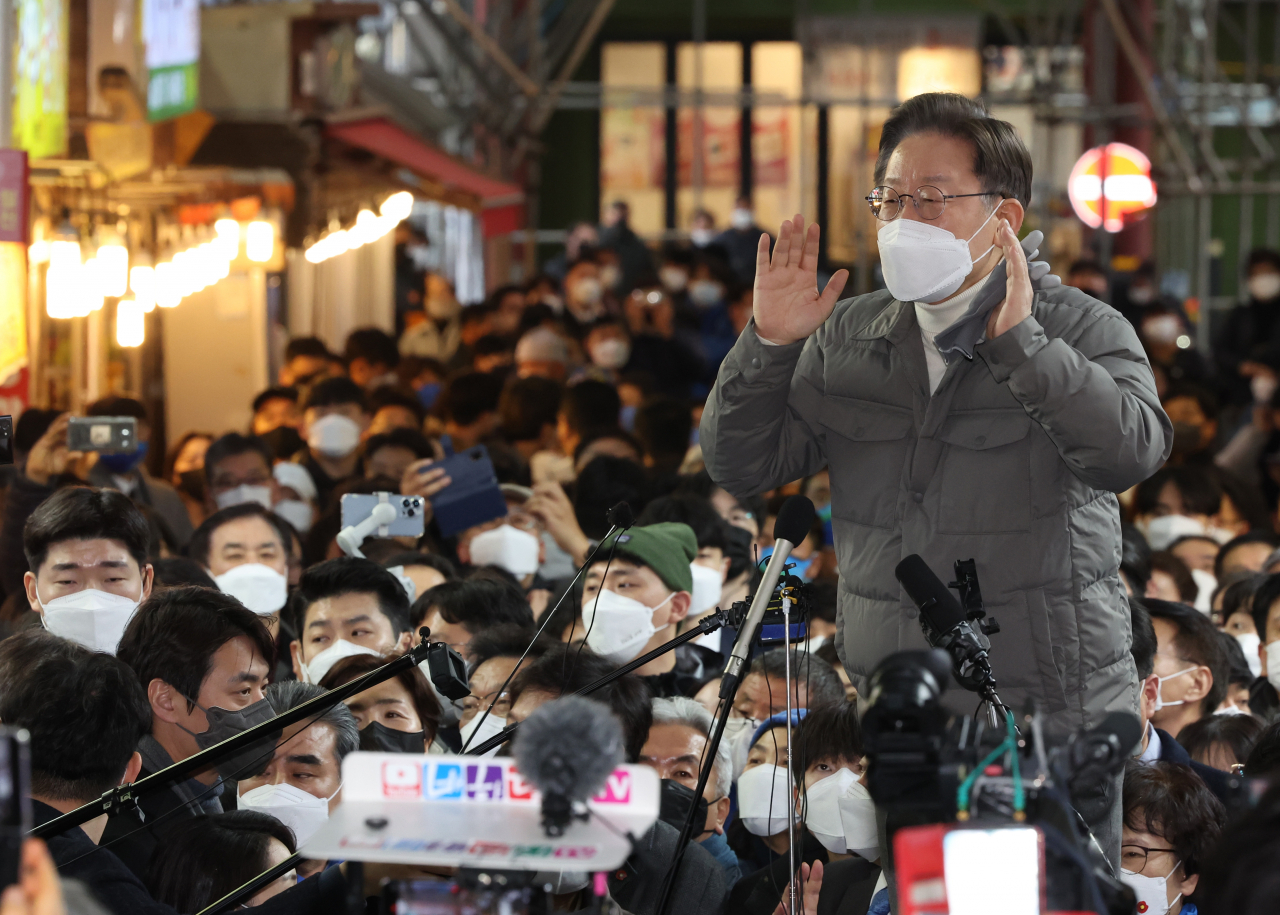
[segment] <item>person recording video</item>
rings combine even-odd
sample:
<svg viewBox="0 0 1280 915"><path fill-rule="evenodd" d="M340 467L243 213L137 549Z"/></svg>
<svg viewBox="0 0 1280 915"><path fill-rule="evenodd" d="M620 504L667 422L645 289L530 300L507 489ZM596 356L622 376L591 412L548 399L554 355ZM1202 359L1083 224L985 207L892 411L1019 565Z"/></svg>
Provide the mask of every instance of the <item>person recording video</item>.
<svg viewBox="0 0 1280 915"><path fill-rule="evenodd" d="M829 467L833 535L839 564L841 657L860 696L876 663L898 649L924 647L917 611L893 575L900 559L917 552L945 582L956 559L975 558L987 611L1000 620L990 656L1004 702L1016 708L1033 699L1045 712L1051 741L1097 723L1109 711L1137 712L1138 680L1129 651L1128 611L1118 573L1120 533L1117 495L1155 472L1171 451L1172 427L1157 398L1152 370L1133 329L1115 310L1078 290L1044 282L1045 267L1032 267L1018 239L1032 191L1031 157L1012 125L989 116L980 103L950 93L925 93L898 105L883 127L868 204L879 225L878 246L887 290L838 301L849 274L839 270L821 293L817 287L819 228L798 216L783 224L771 257L763 235L758 250L752 321L723 363L701 419L700 441L709 474L721 487L742 498ZM1113 802L1091 825L1113 863L1119 856L1120 808ZM954 690L948 700L956 712L973 713L971 697ZM985 293L986 280L999 266L1008 274Z"/></svg>

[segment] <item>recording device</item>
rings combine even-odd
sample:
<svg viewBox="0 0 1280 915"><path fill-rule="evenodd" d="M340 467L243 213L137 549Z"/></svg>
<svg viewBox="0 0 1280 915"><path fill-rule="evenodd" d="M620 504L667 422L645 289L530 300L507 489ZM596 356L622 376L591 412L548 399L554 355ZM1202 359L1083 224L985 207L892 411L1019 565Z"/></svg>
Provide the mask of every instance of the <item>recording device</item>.
<svg viewBox="0 0 1280 915"><path fill-rule="evenodd" d="M450 485L432 497L432 506L436 523L442 536L449 537L469 528L506 516L509 511L486 446L478 445L461 452L450 454L443 459L425 466L422 471L443 468L450 479Z"/></svg>
<svg viewBox="0 0 1280 915"><path fill-rule="evenodd" d="M442 642L429 643L430 630L424 627L419 630L420 637L423 643L428 643L427 658L420 665L438 694L455 701L463 699L470 695L470 687L467 679L466 664L463 658L447 644Z"/></svg>
<svg viewBox="0 0 1280 915"><path fill-rule="evenodd" d="M625 760L621 725L606 706L574 694L545 704L533 712L521 725L514 742L513 753L519 770L542 794L542 826L548 837L559 838L574 819L587 819L585 801L603 787L607 778Z"/></svg>
<svg viewBox="0 0 1280 915"><path fill-rule="evenodd" d="M945 650L951 657L954 675L958 683L966 689L977 692L997 710L1004 708L996 693L996 682L989 660L990 642L986 635L974 629L957 599L937 577L918 554L910 554L895 567L895 575L920 613L921 624L927 641L933 646Z"/></svg>
<svg viewBox="0 0 1280 915"><path fill-rule="evenodd" d="M720 691L720 698L729 699L734 695L748 657L751 643L763 618L776 586L784 571L787 558L796 545L805 539L813 525L816 515L813 504L807 497L796 495L787 499L780 508L774 524L775 546L734 645L724 671Z"/></svg>
<svg viewBox="0 0 1280 915"><path fill-rule="evenodd" d="M421 537L424 531L424 499L419 496L411 496L388 492L378 492L369 494L347 493L341 497L341 524L344 529L355 527L370 520L379 505L388 505L395 514L379 514L369 536L375 533L379 537Z"/></svg>
<svg viewBox="0 0 1280 915"><path fill-rule="evenodd" d="M14 463L13 452L13 420L11 415L2 415L0 419L0 465L10 464Z"/></svg>
<svg viewBox="0 0 1280 915"><path fill-rule="evenodd" d="M30 796L30 753L29 734L25 729L0 726L0 888L19 882L21 846L26 833L31 829L32 819Z"/></svg>
<svg viewBox="0 0 1280 915"><path fill-rule="evenodd" d="M87 452L91 451L109 454L135 451L138 445L137 420L133 417L122 416L118 417L70 417L67 429L68 450L74 452Z"/></svg>

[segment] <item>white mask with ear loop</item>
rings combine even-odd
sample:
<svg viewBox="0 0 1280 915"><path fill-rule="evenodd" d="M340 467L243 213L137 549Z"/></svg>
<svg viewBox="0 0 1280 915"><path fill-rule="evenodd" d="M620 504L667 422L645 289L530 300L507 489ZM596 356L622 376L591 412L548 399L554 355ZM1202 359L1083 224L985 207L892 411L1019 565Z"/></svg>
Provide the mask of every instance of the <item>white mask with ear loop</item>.
<svg viewBox="0 0 1280 915"><path fill-rule="evenodd" d="M1162 693L1163 683L1168 680L1180 677L1199 669L1199 665L1197 665L1167 676L1158 678L1158 686L1156 702L1153 712L1157 712L1164 708L1169 707L1180 706L1186 704L1186 699L1163 701Z"/></svg>
<svg viewBox="0 0 1280 915"><path fill-rule="evenodd" d="M930 222L907 219L900 216L882 225L877 234L883 277L890 292L898 301L932 304L947 298L956 292L973 269L975 261L981 261L995 246L994 242L974 260L968 245L1000 208L998 204L967 240L958 239L954 234Z"/></svg>
<svg viewBox="0 0 1280 915"><path fill-rule="evenodd" d="M94 588L87 588L43 602L37 593L37 600L42 609L41 622L44 628L55 635L77 643L91 650L114 655L128 623L142 600L142 585L137 600Z"/></svg>
<svg viewBox="0 0 1280 915"><path fill-rule="evenodd" d="M1137 903L1137 911L1146 915L1166 915L1172 905L1183 897L1181 892L1170 902L1167 896L1167 879L1180 867L1181 861L1177 861L1166 876L1154 877L1130 872L1122 869L1120 875L1121 882L1134 891Z"/></svg>

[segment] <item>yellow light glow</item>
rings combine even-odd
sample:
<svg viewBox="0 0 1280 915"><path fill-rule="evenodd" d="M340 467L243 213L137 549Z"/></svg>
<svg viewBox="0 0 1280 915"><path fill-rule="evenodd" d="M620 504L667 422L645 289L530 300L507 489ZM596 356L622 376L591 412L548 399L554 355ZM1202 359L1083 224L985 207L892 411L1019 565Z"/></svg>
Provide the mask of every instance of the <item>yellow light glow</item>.
<svg viewBox="0 0 1280 915"><path fill-rule="evenodd" d="M398 222L408 218L412 211L414 200L413 195L406 191L394 193L384 201L380 208L381 215L392 218Z"/></svg>
<svg viewBox="0 0 1280 915"><path fill-rule="evenodd" d="M155 307L155 272L152 266L139 265L131 268L129 272L129 287L135 299L141 306L146 313Z"/></svg>
<svg viewBox="0 0 1280 915"><path fill-rule="evenodd" d="M122 299L117 303L116 324L116 339L119 346L124 347L135 347L141 345L145 339L145 326L144 309L135 299Z"/></svg>
<svg viewBox="0 0 1280 915"><path fill-rule="evenodd" d="M28 256L30 264L38 264L47 262L49 259L49 242L42 239L31 244L28 251Z"/></svg>
<svg viewBox="0 0 1280 915"><path fill-rule="evenodd" d="M157 305L162 308L174 308L180 303L184 296L179 267L172 262L165 262L155 266L155 300Z"/></svg>
<svg viewBox="0 0 1280 915"><path fill-rule="evenodd" d="M78 242L61 240L49 243L49 265L46 275L46 310L49 318L66 319L80 315L78 288L82 278L81 250Z"/></svg>
<svg viewBox="0 0 1280 915"><path fill-rule="evenodd" d="M246 230L245 243L246 256L252 261L259 263L267 262L272 258L274 247L274 228L271 222L258 220L249 223Z"/></svg>
<svg viewBox="0 0 1280 915"><path fill-rule="evenodd" d="M977 49L960 47L916 47L901 53L898 63L897 88L898 99L905 100L923 93L946 91L975 98L981 91L981 59Z"/></svg>
<svg viewBox="0 0 1280 915"><path fill-rule="evenodd" d="M357 215L355 226L347 233L352 249L373 242L382 236L381 227L378 218L371 210L363 209Z"/></svg>
<svg viewBox="0 0 1280 915"><path fill-rule="evenodd" d="M127 292L129 276L129 252L125 246L117 244L109 244L100 246L95 256L96 262L96 270L102 294L109 297L121 297Z"/></svg>
<svg viewBox="0 0 1280 915"><path fill-rule="evenodd" d="M214 224L216 237L213 243L226 259L230 260L238 256L240 244L240 226L236 220L228 218L218 219Z"/></svg>

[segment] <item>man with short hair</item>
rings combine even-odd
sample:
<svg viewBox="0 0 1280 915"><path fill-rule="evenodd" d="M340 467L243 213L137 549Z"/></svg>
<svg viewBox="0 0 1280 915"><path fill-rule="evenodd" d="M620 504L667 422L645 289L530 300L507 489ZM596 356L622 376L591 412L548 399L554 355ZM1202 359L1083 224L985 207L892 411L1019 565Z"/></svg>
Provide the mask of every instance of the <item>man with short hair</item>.
<svg viewBox="0 0 1280 915"><path fill-rule="evenodd" d="M416 641L410 629L408 596L394 575L368 559L343 557L315 564L303 573L289 610L296 638L290 644L294 675L303 682L318 683L339 659L356 654L385 654L405 651Z"/></svg>
<svg viewBox="0 0 1280 915"><path fill-rule="evenodd" d="M771 258L764 237L758 241L753 320L726 358L702 416L700 443L711 479L735 495L747 496L830 468L833 537L842 581L839 612L842 658L859 693L878 663L894 651L926 645L917 612L893 573L903 556L918 554L941 576L953 566L959 545L977 564L988 609L1004 628L992 641L991 662L1010 707L1039 702L1051 742L1100 723L1110 711L1135 711L1138 684L1128 646L1128 613L1119 576L1120 532L1117 495L1151 475L1170 454L1174 429L1159 404L1152 371L1132 326L1110 307L1070 287L1050 287L1036 278L1017 237L1032 195L1031 157L1013 125L989 116L981 103L953 93L924 93L899 104L884 123L868 205L880 223L878 247L887 289L837 302L849 276L838 271L820 295L816 279L819 228L799 217L784 224ZM1118 862L1119 808L1092 824L1111 862ZM1002 259L1008 276L980 295ZM973 708L958 693L943 701L968 715Z"/></svg>
<svg viewBox="0 0 1280 915"><path fill-rule="evenodd" d="M150 730L138 743L145 775L156 772L273 715L262 703L271 663L274 659L274 644L262 620L232 597L207 588L181 587L165 590L139 608L122 638L117 656L132 669L142 685L150 708ZM216 768L206 768L167 789L140 799L141 820L133 810L116 816L109 822L106 834L118 856L137 874L144 876L156 843L163 840L163 830L149 825L221 810L221 779ZM228 726L225 713L243 713L246 723Z"/></svg>
<svg viewBox="0 0 1280 915"><path fill-rule="evenodd" d="M380 385L397 383L395 370L400 360L400 353L394 338L381 329L368 327L354 330L348 336L345 344L344 353L350 379L365 390L372 390Z"/></svg>
<svg viewBox="0 0 1280 915"><path fill-rule="evenodd" d="M273 636L278 632L279 615L287 599L290 533L284 521L256 502L248 502L218 511L206 518L193 534L187 554L208 571L220 590L234 597L261 618Z"/></svg>
<svg viewBox="0 0 1280 915"><path fill-rule="evenodd" d="M469 642L468 682L471 694L463 700L459 723L462 746L475 746L495 735L506 725L510 707L510 689L503 694L502 687L511 685L508 681L521 657L527 653L526 662L531 663L557 643L548 638L535 639L535 630L509 625L497 625L475 634Z"/></svg>
<svg viewBox="0 0 1280 915"><path fill-rule="evenodd" d="M271 815L291 828L300 847L308 842L340 802L342 781L341 766L346 756L359 748L360 737L358 724L349 708L343 703L337 703L315 717L286 727L262 773L237 782L238 807ZM266 696L275 714L281 714L325 693L326 689L314 684L285 681L267 687ZM299 874L305 876L318 872L324 865L324 861L305 861L298 867Z"/></svg>
<svg viewBox="0 0 1280 915"><path fill-rule="evenodd" d="M1214 625L1206 615L1185 604L1148 598L1145 602L1157 637L1157 650L1154 657L1153 672L1158 679L1157 709L1153 710L1151 722L1176 738L1183 727L1215 712L1226 695L1228 669Z"/></svg>
<svg viewBox="0 0 1280 915"><path fill-rule="evenodd" d="M252 405L253 413L250 430L255 437L265 435L281 427L300 428L302 420L298 407L298 390L292 387L272 387L261 392L254 399Z"/></svg>
<svg viewBox="0 0 1280 915"><path fill-rule="evenodd" d="M689 791L684 804L662 811L663 819L677 829L682 828L688 805L694 803L692 792L696 787L713 723L712 715L693 699L682 696L653 699L653 721L640 756L640 763L655 769L664 781L671 781ZM732 886L742 875L737 856L729 847L724 835L724 826L731 809L730 792L734 773L728 743L723 741L718 745L710 776L701 797L708 805L704 827L693 838L716 859L724 871L727 886ZM674 816L678 809L680 816L677 821Z"/></svg>
<svg viewBox="0 0 1280 915"><path fill-rule="evenodd" d="M235 505L253 502L269 508L280 498L272 473L273 456L264 442L256 436L246 436L236 432L230 432L214 440L206 451L204 469L206 480L206 509L209 514Z"/></svg>
<svg viewBox="0 0 1280 915"><path fill-rule="evenodd" d="M411 607L411 617L430 629L432 641L444 641L467 660L471 662L470 644L473 637L496 626L514 626L533 629L534 619L528 602L519 588L507 581L495 577L470 579L442 583L421 596Z"/></svg>
<svg viewBox="0 0 1280 915"><path fill-rule="evenodd" d="M436 408L444 422L444 431L449 436L455 450L460 452L479 443L493 434L498 424L498 404L502 387L502 380L494 374L482 372L466 372L450 378L439 396Z"/></svg>
<svg viewBox="0 0 1280 915"><path fill-rule="evenodd" d="M316 337L291 338L285 349L284 360L278 375L278 383L283 386L291 386L304 387L327 376L332 355L323 341Z"/></svg>
<svg viewBox="0 0 1280 915"><path fill-rule="evenodd" d="M515 351L516 374L519 378L540 377L554 381L563 381L566 376L570 359L567 344L554 330L544 326L539 326L527 331L518 341Z"/></svg>
<svg viewBox="0 0 1280 915"><path fill-rule="evenodd" d="M787 712L786 661L785 649L776 648L762 652L754 657L738 690L735 707L738 714L757 723L777 714ZM845 703L845 690L840 680L828 664L821 661L814 662L809 653L791 649L790 667L793 686L791 701L792 708L815 709Z"/></svg>
<svg viewBox="0 0 1280 915"><path fill-rule="evenodd" d="M95 651L114 653L134 609L151 595L154 571L148 560L150 534L146 520L129 498L116 490L72 487L56 491L31 514L23 528L23 546L29 568L24 577L26 596L31 610L41 615L45 629Z"/></svg>
<svg viewBox="0 0 1280 915"><path fill-rule="evenodd" d="M363 390L349 378L335 377L318 382L309 390L304 407L304 436L308 446L306 452L294 459L308 470L316 486L322 512L330 505L333 492L339 484L355 476L359 468L360 456L358 447L371 419Z"/></svg>

